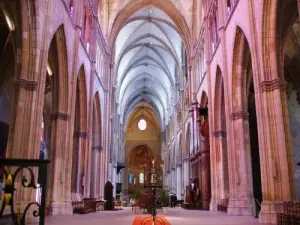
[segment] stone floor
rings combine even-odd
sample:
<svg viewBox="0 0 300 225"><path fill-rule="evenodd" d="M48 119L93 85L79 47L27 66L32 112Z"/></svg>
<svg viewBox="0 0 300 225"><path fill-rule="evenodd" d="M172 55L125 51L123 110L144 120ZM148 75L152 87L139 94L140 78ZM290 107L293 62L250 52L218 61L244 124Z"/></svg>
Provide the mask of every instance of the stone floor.
<svg viewBox="0 0 300 225"><path fill-rule="evenodd" d="M246 225L255 225L259 224L257 219L252 217L238 216L229 216L223 213L217 212L186 210L179 208L174 209L168 208L164 208L163 212L158 214L166 216L169 221L172 225L233 225L237 224ZM115 211L111 212L107 211L103 212L92 213L84 215L74 215L60 216L48 217L46 221L46 225L107 225L132 225L135 216L141 213L134 214L131 210L131 208L125 208L121 211Z"/></svg>

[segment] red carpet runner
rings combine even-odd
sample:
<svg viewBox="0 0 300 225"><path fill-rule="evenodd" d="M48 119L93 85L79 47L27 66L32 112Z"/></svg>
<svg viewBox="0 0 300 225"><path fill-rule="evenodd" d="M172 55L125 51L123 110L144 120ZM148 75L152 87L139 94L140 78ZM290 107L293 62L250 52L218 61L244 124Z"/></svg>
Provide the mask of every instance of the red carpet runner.
<svg viewBox="0 0 300 225"><path fill-rule="evenodd" d="M148 218L145 216L136 216L132 224L133 225L141 225L143 221L143 219ZM167 217L161 217L159 218L163 219L164 225L171 225L166 218ZM150 221L148 221L143 225L152 225L152 220L148 220ZM157 225L161 225L161 223L158 223L161 221L157 221L156 224Z"/></svg>

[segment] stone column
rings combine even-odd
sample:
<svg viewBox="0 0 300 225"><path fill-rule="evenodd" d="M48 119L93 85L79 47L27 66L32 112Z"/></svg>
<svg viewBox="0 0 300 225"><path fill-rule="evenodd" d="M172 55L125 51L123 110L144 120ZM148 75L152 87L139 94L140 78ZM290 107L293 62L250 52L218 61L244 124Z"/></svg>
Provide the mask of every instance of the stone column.
<svg viewBox="0 0 300 225"><path fill-rule="evenodd" d="M190 175L189 170L190 170L189 166L190 168L189 158L185 158L187 159L183 159L183 182L184 180L183 185L184 183L183 187L184 189L183 193L185 193L184 198L186 197L185 188L188 184L189 186L189 180L190 176L189 178Z"/></svg>
<svg viewBox="0 0 300 225"><path fill-rule="evenodd" d="M39 159L40 128L41 118L39 121L38 111L42 111L42 107L38 107L37 100L39 94L38 89L39 89L37 81L29 80L26 77L28 71L23 71L23 73L19 74L21 78L17 79L14 84L14 96L10 113L9 133L7 147L6 158ZM27 202L35 201L36 190L29 188L25 188L21 185L20 178L16 178L15 187L17 190L14 196L14 201L20 203L20 207L24 208L29 203ZM29 210L30 215L26 218L26 222L36 222L36 219L31 217L33 209ZM28 179L30 177L27 171L18 174L25 175ZM13 167L10 171L12 173L16 172L17 167ZM34 174L37 178L37 170L34 168ZM16 67L21 67L20 61Z"/></svg>
<svg viewBox="0 0 300 225"><path fill-rule="evenodd" d="M99 155L100 164L99 167L99 173L98 171L99 175L99 198L104 198L104 187L105 183L104 176L104 153L102 147Z"/></svg>
<svg viewBox="0 0 300 225"><path fill-rule="evenodd" d="M171 169L172 181L172 192L173 190L176 195L176 172L175 168L173 168Z"/></svg>
<svg viewBox="0 0 300 225"><path fill-rule="evenodd" d="M209 135L209 129L208 122L206 119L201 127L200 120L198 120L199 131L200 130L201 131L199 136L200 138L200 145L201 153L200 151L201 163L201 190L203 205L203 209L205 210L209 210L210 201L211 195L211 187L210 166L210 156Z"/></svg>
<svg viewBox="0 0 300 225"><path fill-rule="evenodd" d="M216 157L217 153L215 150L217 145L216 137L214 132L210 132L210 134L213 134L212 138L210 143L212 147L212 151L210 155L211 169L211 196L210 207L210 211L216 211L217 209L217 202L218 184L219 186L218 178L217 173L218 175L217 168L217 161ZM211 119L210 121L212 121Z"/></svg>
<svg viewBox="0 0 300 225"><path fill-rule="evenodd" d="M97 145L92 147L91 162L92 163L91 170L91 178L90 183L91 186L90 197L97 197L99 192L97 189L98 185L97 186L98 181L98 177L97 174L99 170L99 153Z"/></svg>
<svg viewBox="0 0 300 225"><path fill-rule="evenodd" d="M194 133L195 128L194 123L195 125L194 120L194 111L192 107L189 111L190 129L190 139L185 141L189 142L189 144L185 146L189 146L189 149L187 149L186 154L185 156L188 157L192 156L194 153L194 137L195 131ZM192 148L192 153L191 151Z"/></svg>
<svg viewBox="0 0 300 225"><path fill-rule="evenodd" d="M113 191L113 196L115 200L116 198L116 190L117 176L117 166L115 165L113 165L112 172L112 183L114 188Z"/></svg>
<svg viewBox="0 0 300 225"><path fill-rule="evenodd" d="M76 188L76 192L84 195L86 193L85 190L85 179L86 181L85 174L85 160L83 157L82 159L83 153L86 153L86 147L85 149L86 143L87 132L83 131L76 131L74 134L75 137L78 138L78 173L76 174L77 178Z"/></svg>
<svg viewBox="0 0 300 225"><path fill-rule="evenodd" d="M172 183L171 170L168 170L167 173L167 177L168 183L167 181L168 185L168 188L171 193L172 185Z"/></svg>
<svg viewBox="0 0 300 225"><path fill-rule="evenodd" d="M53 215L62 214L72 214L71 204L68 200L68 196L65 195L71 190L65 190L66 187L70 180L68 180L66 175L66 171L70 171L71 168L66 168L71 165L66 165L65 162L64 152L60 149L67 149L66 144L69 142L66 140L68 128L67 130L69 115L62 113L53 114L52 129L54 130L52 134L52 144L51 142L52 149L50 149L50 158L49 158L51 162L49 167L48 190L51 193L47 196L51 202L52 212Z"/></svg>
<svg viewBox="0 0 300 225"><path fill-rule="evenodd" d="M111 161L108 163L108 173L107 177L108 177L107 181L105 181L105 184L108 180L109 181L113 182L112 178L113 166L113 165Z"/></svg>
<svg viewBox="0 0 300 225"><path fill-rule="evenodd" d="M260 153L263 201L261 205L261 210L259 218L260 222L265 223L276 223L276 213L281 209L277 206L282 204L283 201L295 200L295 186L293 166L293 154L291 148L291 144L289 127L288 114L286 99L285 82L277 77L276 79L260 83L261 93L256 93L255 99L257 100L258 116L257 118Z"/></svg>
<svg viewBox="0 0 300 225"><path fill-rule="evenodd" d="M231 140L234 151L230 151L228 160L233 163L230 165L231 169L230 198L228 209L228 214L233 215L252 215L253 207L253 197L252 184L251 169L248 168L249 163L251 163L249 155L251 150L249 149L250 145L246 142L249 138L249 134L248 129L249 126L248 121L248 112L238 111L234 112L230 115L231 123L232 136L236 137Z"/></svg>
<svg viewBox="0 0 300 225"><path fill-rule="evenodd" d="M177 163L176 166L176 174L177 178L176 185L176 192L177 198L178 200L182 200L182 196L183 197L181 194L183 193L182 188L182 184L183 182L181 174L182 176L182 165L181 163Z"/></svg>
<svg viewBox="0 0 300 225"><path fill-rule="evenodd" d="M198 145L199 139L199 133L197 120L199 116L199 110L198 103L199 102L195 101L192 103L193 117L192 115L193 121L192 119L193 123L193 141L194 139L193 143L194 143L193 147L193 151L195 154L198 150L199 152L199 143Z"/></svg>

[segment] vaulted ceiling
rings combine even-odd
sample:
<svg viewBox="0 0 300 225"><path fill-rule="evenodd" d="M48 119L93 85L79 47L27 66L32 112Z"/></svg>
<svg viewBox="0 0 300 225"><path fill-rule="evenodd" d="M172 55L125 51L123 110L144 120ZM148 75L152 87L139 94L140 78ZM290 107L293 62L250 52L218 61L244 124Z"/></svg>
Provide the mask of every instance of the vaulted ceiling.
<svg viewBox="0 0 300 225"><path fill-rule="evenodd" d="M116 101L118 104L118 112L121 117L121 124L125 123L131 113L140 102L145 102L151 105L156 112L161 124L162 128L168 123L169 119L172 114L174 105L177 103L179 96L179 83L180 83L178 70L182 65L182 40L178 33L175 23L171 20L169 16L157 8L151 6L141 9L131 16L118 35L115 48L116 94Z"/></svg>

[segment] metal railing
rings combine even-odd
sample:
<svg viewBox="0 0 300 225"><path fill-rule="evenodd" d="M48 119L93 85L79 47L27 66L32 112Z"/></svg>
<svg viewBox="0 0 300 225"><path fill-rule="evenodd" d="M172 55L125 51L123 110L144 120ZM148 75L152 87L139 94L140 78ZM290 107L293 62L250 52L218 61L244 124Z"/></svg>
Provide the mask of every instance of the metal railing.
<svg viewBox="0 0 300 225"><path fill-rule="evenodd" d="M48 160L41 160L19 159L0 159L0 169L4 170L3 187L0 204L0 223L2 218L6 217L8 215L4 216L4 211L6 207L10 208L9 218L10 216L14 225L26 225L26 217L29 213L29 208L35 207L35 210L32 211L32 217L39 219L39 225L45 225L45 211L47 176L47 167L50 161ZM22 208L25 210L21 210L21 207L17 207L17 212L15 206L18 204L15 199L16 192L19 191L16 186L18 183L18 188L31 189L41 189L41 196L40 201L36 201L30 202ZM38 185L36 177L37 173L38 175L39 184ZM20 181L16 178L21 176ZM11 174L10 171L14 171ZM38 169L36 172L36 168Z"/></svg>

